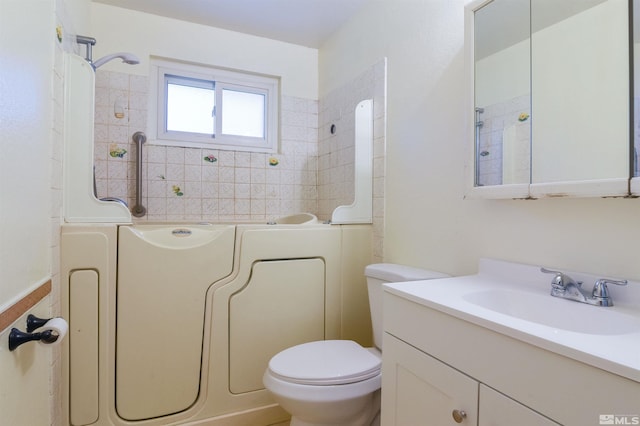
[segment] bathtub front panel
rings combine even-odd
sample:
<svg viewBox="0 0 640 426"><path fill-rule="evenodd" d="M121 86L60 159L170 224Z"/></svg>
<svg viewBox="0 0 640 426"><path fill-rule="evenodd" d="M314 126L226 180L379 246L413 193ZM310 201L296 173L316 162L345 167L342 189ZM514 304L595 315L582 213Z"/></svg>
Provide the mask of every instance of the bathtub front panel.
<svg viewBox="0 0 640 426"><path fill-rule="evenodd" d="M150 426L207 424L213 426L261 426L284 423L289 416L262 387L261 379L269 357L284 345L289 346L307 340L350 338L366 344L357 338L371 329L358 319L368 315L363 269L370 261L370 225L236 225L144 224L131 226L105 225L64 225L61 239L62 313L70 322L70 334L63 344L63 390L61 398L64 425L129 426L136 424ZM73 322L80 331L92 334L72 336ZM295 334L297 341L283 342ZM84 271L96 271L85 276Z"/></svg>
<svg viewBox="0 0 640 426"><path fill-rule="evenodd" d="M262 376L268 365L269 360L277 353L289 347L299 344L324 339L324 324L325 264L321 258L272 261L261 261L254 264L252 269L251 278L245 286L231 297L229 309L229 326L230 330L229 349L230 392L237 394L263 389Z"/></svg>
<svg viewBox="0 0 640 426"><path fill-rule="evenodd" d="M340 315L341 227L326 225L296 226L263 226L237 225L235 274L212 287L210 294L211 310L211 338L209 349L204 351L209 363L206 409L213 417L274 404L273 399L261 382L270 357L288 346L311 340L340 339Z"/></svg>
<svg viewBox="0 0 640 426"><path fill-rule="evenodd" d="M233 266L235 228L230 226L177 227L142 225L135 227L121 227L119 234L119 259L117 301L116 389L116 408L120 417L129 420L140 420L169 415L186 410L195 402L199 394L206 292L212 284L230 274Z"/></svg>

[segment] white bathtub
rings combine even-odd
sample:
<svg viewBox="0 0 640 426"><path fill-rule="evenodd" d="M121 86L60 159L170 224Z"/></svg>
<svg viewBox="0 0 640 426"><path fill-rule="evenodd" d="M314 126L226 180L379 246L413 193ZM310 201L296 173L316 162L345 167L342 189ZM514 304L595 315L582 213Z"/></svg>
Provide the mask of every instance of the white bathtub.
<svg viewBox="0 0 640 426"><path fill-rule="evenodd" d="M270 357L293 344L322 339L349 338L370 345L370 328L363 270L371 258L371 229L369 225L322 225L314 218L298 216L284 222L292 224L168 224L64 226L62 238L62 252L63 296L63 310L71 328L64 350L64 395L68 425L132 425L200 424L271 424L287 419L288 415L273 403L260 380Z"/></svg>

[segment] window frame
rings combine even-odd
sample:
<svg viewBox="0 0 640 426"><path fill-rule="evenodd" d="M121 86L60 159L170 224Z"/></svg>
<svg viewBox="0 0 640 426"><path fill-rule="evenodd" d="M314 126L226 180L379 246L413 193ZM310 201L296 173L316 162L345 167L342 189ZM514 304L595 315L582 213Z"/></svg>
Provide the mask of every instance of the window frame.
<svg viewBox="0 0 640 426"><path fill-rule="evenodd" d="M161 145L184 147L272 153L278 152L279 141L278 137L280 81L278 77L201 65L151 58L149 113L149 132L152 136L150 143ZM212 82L215 94L215 112L214 135L166 130L166 114L167 110L166 97L166 77L178 79L191 79ZM264 125L264 137L239 136L222 134L222 119L224 112L222 101L222 93L224 89L262 95L265 97Z"/></svg>

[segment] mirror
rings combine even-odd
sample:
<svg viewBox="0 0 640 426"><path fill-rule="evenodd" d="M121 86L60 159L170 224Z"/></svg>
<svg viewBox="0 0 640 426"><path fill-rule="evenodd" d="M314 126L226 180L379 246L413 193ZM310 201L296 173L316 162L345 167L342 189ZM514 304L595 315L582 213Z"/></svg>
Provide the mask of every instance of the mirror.
<svg viewBox="0 0 640 426"><path fill-rule="evenodd" d="M535 139L532 150L532 183L628 178L629 148L629 87L628 8L626 0L575 0L559 2L555 0L533 0L531 9L533 26L532 45L532 85L534 92L531 108L536 111L532 129Z"/></svg>
<svg viewBox="0 0 640 426"><path fill-rule="evenodd" d="M470 5L473 11L474 137L474 186L528 184L528 196L550 196L562 185L599 181L613 181L627 185L629 176L630 128L630 106L628 0L484 0ZM610 195L587 190L580 195ZM563 188L562 195L572 195Z"/></svg>
<svg viewBox="0 0 640 426"><path fill-rule="evenodd" d="M494 0L475 12L474 39L475 109L475 164L476 168L474 180L476 186L486 186L508 184L526 184L530 182L530 116L531 110L530 81L530 25L529 0Z"/></svg>

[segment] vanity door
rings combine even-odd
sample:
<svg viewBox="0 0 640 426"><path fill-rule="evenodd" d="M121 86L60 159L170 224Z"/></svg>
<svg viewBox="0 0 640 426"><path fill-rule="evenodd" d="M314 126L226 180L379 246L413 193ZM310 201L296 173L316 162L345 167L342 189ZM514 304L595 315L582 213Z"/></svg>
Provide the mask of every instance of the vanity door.
<svg viewBox="0 0 640 426"><path fill-rule="evenodd" d="M478 382L385 332L384 341L381 423L386 426L427 425L444 425L460 423L468 425L477 425Z"/></svg>

